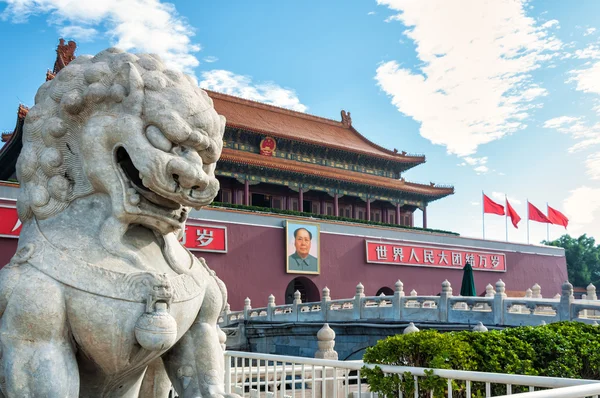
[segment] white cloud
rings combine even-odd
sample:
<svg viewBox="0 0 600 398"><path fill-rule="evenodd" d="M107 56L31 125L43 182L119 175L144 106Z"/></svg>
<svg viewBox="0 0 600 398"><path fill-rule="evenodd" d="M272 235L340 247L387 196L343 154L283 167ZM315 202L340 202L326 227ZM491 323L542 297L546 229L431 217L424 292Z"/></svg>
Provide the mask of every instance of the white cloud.
<svg viewBox="0 0 600 398"><path fill-rule="evenodd" d="M593 44L583 49L576 50L574 56L575 58L580 59L600 59L600 47L596 45Z"/></svg>
<svg viewBox="0 0 600 398"><path fill-rule="evenodd" d="M377 13L373 11L371 11L366 14L368 15L374 15Z"/></svg>
<svg viewBox="0 0 600 398"><path fill-rule="evenodd" d="M576 90L585 92L586 93L591 93L600 94L600 62L595 62L591 67L583 69L578 69L569 71L569 74L572 75L567 81L567 83L572 82L577 82Z"/></svg>
<svg viewBox="0 0 600 398"><path fill-rule="evenodd" d="M191 42L194 30L177 12L174 5L156 0L103 0L89 1L67 0L8 0L8 5L2 14L3 19L10 19L14 22L26 22L31 15L48 14L48 23L57 26L59 31L67 26L74 32L91 34L91 29L102 27L109 32L112 44L124 50L132 50L159 54L169 67L189 72L200 63L193 54L200 50L200 46Z"/></svg>
<svg viewBox="0 0 600 398"><path fill-rule="evenodd" d="M584 32L584 36L587 36L593 34L596 30L596 28L589 28Z"/></svg>
<svg viewBox="0 0 600 398"><path fill-rule="evenodd" d="M487 163L487 157L482 157L478 158L466 156L463 159L467 164L472 166L477 165L483 165Z"/></svg>
<svg viewBox="0 0 600 398"><path fill-rule="evenodd" d="M569 233L574 236L578 236L584 233L593 236L597 239L600 239L600 223L596 220L600 215L600 188L591 188L586 186L582 186L570 192L570 196L565 199L563 204L566 216L569 218Z"/></svg>
<svg viewBox="0 0 600 398"><path fill-rule="evenodd" d="M479 146L526 127L524 122L535 101L547 94L545 89L532 83L530 73L544 62L556 56L562 45L558 39L549 35L546 28L536 25L536 20L526 16L523 8L525 1L472 0L463 2L460 7L446 0L419 1L399 0L377 0L381 4L399 12L387 21L401 21L408 29L403 33L415 42L417 55L422 64L417 71L402 66L396 61L385 62L377 68L376 77L378 84L391 98L392 103L402 112L420 123L420 134L435 144L444 145L448 152L463 156L474 154Z"/></svg>
<svg viewBox="0 0 600 398"><path fill-rule="evenodd" d="M59 31L60 36L68 39L72 39L85 42L90 41L98 34L97 30L93 28L87 28L79 26L63 26Z"/></svg>
<svg viewBox="0 0 600 398"><path fill-rule="evenodd" d="M294 90L284 88L274 83L270 82L254 84L249 76L239 75L229 71L223 70L212 70L210 71L202 72L202 79L200 86L207 89L241 97L252 100L270 104L302 112L307 111L307 106L301 104Z"/></svg>
<svg viewBox="0 0 600 398"><path fill-rule="evenodd" d="M586 124L584 119L575 117L565 116L561 116L546 121L543 126L546 128L552 128L562 133L571 135L573 139L578 140L574 145L568 148L568 152L573 153L590 147L595 145L600 144L600 122L590 126Z"/></svg>
<svg viewBox="0 0 600 398"><path fill-rule="evenodd" d="M596 180L600 180L600 152L595 153L591 154L586 158L585 164L587 169L587 174L591 179Z"/></svg>
<svg viewBox="0 0 600 398"><path fill-rule="evenodd" d="M490 169L486 166L478 166L473 169L478 173L476 174L484 174L488 172L489 170Z"/></svg>
<svg viewBox="0 0 600 398"><path fill-rule="evenodd" d="M208 56L203 58L203 61L207 63L213 63L218 61L218 58L215 56Z"/></svg>
<svg viewBox="0 0 600 398"><path fill-rule="evenodd" d="M559 23L559 21L554 19L555 20L551 20L544 23L541 27L545 29L554 27L555 26L557 27L555 28L560 28Z"/></svg>

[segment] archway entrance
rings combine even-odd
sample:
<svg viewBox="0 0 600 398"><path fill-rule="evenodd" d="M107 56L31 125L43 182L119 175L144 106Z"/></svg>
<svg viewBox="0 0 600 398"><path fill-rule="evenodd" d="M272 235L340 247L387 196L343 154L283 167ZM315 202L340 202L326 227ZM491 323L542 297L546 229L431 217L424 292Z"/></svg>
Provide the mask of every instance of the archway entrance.
<svg viewBox="0 0 600 398"><path fill-rule="evenodd" d="M290 281L286 289L285 296L285 304L292 304L294 299L294 295L295 291L299 291L301 295L302 302L316 302L321 300L319 290L315 284L311 280L306 277L297 277Z"/></svg>
<svg viewBox="0 0 600 398"><path fill-rule="evenodd" d="M382 287L377 291L376 296L380 296L382 293L386 296L392 296L394 295L394 291L391 288L387 287Z"/></svg>

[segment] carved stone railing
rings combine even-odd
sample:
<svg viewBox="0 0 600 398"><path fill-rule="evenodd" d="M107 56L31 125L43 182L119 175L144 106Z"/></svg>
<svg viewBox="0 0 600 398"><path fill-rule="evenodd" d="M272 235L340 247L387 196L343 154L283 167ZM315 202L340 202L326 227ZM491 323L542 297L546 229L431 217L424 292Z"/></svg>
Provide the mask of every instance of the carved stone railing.
<svg viewBox="0 0 600 398"><path fill-rule="evenodd" d="M420 296L413 290L407 297L403 289L403 284L399 279L395 285L395 293L390 296L365 296L363 284L358 283L354 298L331 300L329 288L323 288L322 300L318 302L302 303L299 292L295 292L293 304L276 305L274 295L269 295L267 307L252 308L250 299L246 298L243 311L230 311L228 304L219 319L219 325L223 327L243 322L318 322L327 323L361 321L420 322L445 324L477 324L505 326L533 326L565 320L570 320L596 324L600 319L600 303L596 295L596 289L591 283L587 289L587 294L581 299L574 299L572 285L566 281L562 286L562 294L549 298L542 298L541 287L537 284L527 291L524 297L507 297L505 291L505 283L500 279L495 286L487 285L485 297L473 297L453 296L450 282L444 280L439 296Z"/></svg>

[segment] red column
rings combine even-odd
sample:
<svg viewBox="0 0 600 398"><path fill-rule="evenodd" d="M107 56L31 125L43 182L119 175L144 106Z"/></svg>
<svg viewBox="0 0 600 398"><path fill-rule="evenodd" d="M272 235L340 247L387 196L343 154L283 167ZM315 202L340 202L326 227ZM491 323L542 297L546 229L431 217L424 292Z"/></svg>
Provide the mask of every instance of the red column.
<svg viewBox="0 0 600 398"><path fill-rule="evenodd" d="M423 208L423 228L427 228L427 208L425 205Z"/></svg>
<svg viewBox="0 0 600 398"><path fill-rule="evenodd" d="M401 218L400 205L398 202L396 205L396 223L397 225L401 225Z"/></svg>
<svg viewBox="0 0 600 398"><path fill-rule="evenodd" d="M334 214L335 216L339 216L339 207L338 200L338 196L337 192L334 196Z"/></svg>
<svg viewBox="0 0 600 398"><path fill-rule="evenodd" d="M369 221L371 220L370 209L370 199L367 199L366 204L366 220Z"/></svg>
<svg viewBox="0 0 600 398"><path fill-rule="evenodd" d="M302 212L304 211L303 206L303 189L301 186L299 189L299 206L298 208L300 212Z"/></svg>
<svg viewBox="0 0 600 398"><path fill-rule="evenodd" d="M250 199L249 184L249 180L247 179L245 180L244 189L244 204L247 206L251 205L250 204Z"/></svg>

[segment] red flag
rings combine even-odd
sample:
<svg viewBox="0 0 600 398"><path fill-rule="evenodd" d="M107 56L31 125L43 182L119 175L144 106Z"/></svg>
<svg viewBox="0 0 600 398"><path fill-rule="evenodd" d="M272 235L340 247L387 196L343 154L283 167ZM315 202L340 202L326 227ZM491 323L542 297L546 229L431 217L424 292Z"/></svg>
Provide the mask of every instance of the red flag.
<svg viewBox="0 0 600 398"><path fill-rule="evenodd" d="M549 221L553 224L560 225L564 226L566 230L569 221L567 217L559 211L548 206L548 217Z"/></svg>
<svg viewBox="0 0 600 398"><path fill-rule="evenodd" d="M520 222L521 218L513 208L510 204L506 198L506 202L507 214L511 219L511 221L514 227L518 229L518 228L517 224Z"/></svg>
<svg viewBox="0 0 600 398"><path fill-rule="evenodd" d="M528 201L528 206L529 220L536 221L542 223L551 223L551 221L537 208L529 202Z"/></svg>
<svg viewBox="0 0 600 398"><path fill-rule="evenodd" d="M488 213L500 215L504 215L505 214L504 210L504 206L501 205L491 200L487 195L483 194L483 205L484 213Z"/></svg>

